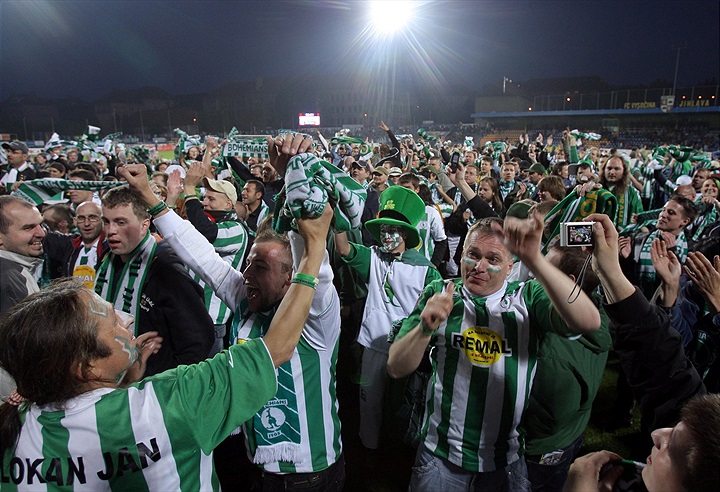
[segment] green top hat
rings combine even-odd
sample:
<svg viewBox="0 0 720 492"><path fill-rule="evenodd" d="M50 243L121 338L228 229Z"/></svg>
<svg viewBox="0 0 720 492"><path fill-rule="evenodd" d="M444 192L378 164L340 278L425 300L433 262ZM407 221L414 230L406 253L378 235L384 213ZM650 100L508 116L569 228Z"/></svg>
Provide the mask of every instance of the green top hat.
<svg viewBox="0 0 720 492"><path fill-rule="evenodd" d="M420 243L419 233L416 228L419 221L423 219L425 212L425 205L421 198L412 190L399 186L392 186L382 193L380 199L380 210L377 218L366 222L365 227L378 242L380 242L380 226L385 225L401 226L407 234L405 242L408 249L417 247Z"/></svg>

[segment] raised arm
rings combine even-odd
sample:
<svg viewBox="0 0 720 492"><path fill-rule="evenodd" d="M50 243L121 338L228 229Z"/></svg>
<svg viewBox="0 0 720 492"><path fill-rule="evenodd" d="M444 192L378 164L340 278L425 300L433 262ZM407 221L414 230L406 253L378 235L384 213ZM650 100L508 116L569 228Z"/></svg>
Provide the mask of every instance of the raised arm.
<svg viewBox="0 0 720 492"><path fill-rule="evenodd" d="M549 262L541 253L540 245L543 228L543 220L538 214L525 220L521 220L513 217L506 218L503 232L506 246L515 255L534 273L536 278L544 288L556 311L567 324L570 330L579 333L591 332L598 329L601 323L600 314L591 299L581 290L574 302L570 303L568 299L576 288L574 281Z"/></svg>

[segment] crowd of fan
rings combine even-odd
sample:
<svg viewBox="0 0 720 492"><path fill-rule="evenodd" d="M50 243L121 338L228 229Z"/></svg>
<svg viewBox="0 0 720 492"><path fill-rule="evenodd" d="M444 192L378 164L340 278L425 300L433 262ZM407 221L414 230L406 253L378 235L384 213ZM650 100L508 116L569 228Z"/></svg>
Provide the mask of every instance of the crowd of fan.
<svg viewBox="0 0 720 492"><path fill-rule="evenodd" d="M479 142L497 129L481 125L436 125L421 131L382 125L354 139L342 130L330 139L291 133L268 139L268 156L223 157L223 142L211 136L202 143L181 140L172 162L116 146L111 153L91 156L61 145L33 156L23 142L3 143L7 160L1 176L0 225L0 313L0 364L3 368L0 431L3 482L32 483L31 471L22 468L32 457L67 461L72 471L78 452L72 428L60 447L38 431L59 411L73 417L83 395L104 388L94 401L101 480L118 483L141 474L147 488L226 488L254 490L354 490L344 465L364 470L362 487L372 488L379 450L390 448L416 456L415 468L402 471L412 490L531 490L598 490L609 483L624 489L716 490L718 483L720 391L720 164L711 157L719 149L717 135L700 128L660 129L647 136L624 131L605 141L633 147L627 154L612 146L594 146L600 135L569 130L521 133L516 141ZM609 352L613 347L621 360L617 402L608 417L616 426L628 425L637 401L646 438L639 446L654 449L641 476L611 451L577 457ZM30 337L35 306L47 307L63 302L44 318L60 331L82 305L100 319L113 319L120 349L84 348L83 359L37 367L56 354L30 355L21 336ZM328 211L311 219L293 213L292 194L311 189L306 200L334 205L333 233L329 233ZM116 412L126 419L133 457L127 458L104 441ZM343 450L340 427L358 416L359 451ZM73 472L54 464L36 474L40 481L72 483ZM163 433L178 466L156 474L168 452L150 438ZM592 234L567 233L565 223L593 220ZM135 413L137 405L155 405L143 413L166 422L162 432ZM358 383L359 394L345 401L336 392L337 385ZM131 357L129 367L119 367L117 349ZM64 277L78 277L82 284L57 283ZM74 353L56 341L44 344ZM573 247L572 238L581 238L585 248ZM114 407L102 408L114 393ZM262 337L265 344L242 343Z"/></svg>

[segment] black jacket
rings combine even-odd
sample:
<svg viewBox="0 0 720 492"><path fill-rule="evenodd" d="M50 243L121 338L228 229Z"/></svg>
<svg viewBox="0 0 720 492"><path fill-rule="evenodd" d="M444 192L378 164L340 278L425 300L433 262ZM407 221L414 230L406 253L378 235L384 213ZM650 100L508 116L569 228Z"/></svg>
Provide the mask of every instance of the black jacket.
<svg viewBox="0 0 720 492"><path fill-rule="evenodd" d="M139 320L136 320L136 335L156 330L164 339L162 349L148 359L145 376L150 376L182 364L191 364L206 360L215 339L214 325L205 307L202 289L189 275L184 266L169 246L161 241L157 245L154 257L150 265L141 293ZM121 259L115 255L111 261L120 262L116 266L121 266Z"/></svg>

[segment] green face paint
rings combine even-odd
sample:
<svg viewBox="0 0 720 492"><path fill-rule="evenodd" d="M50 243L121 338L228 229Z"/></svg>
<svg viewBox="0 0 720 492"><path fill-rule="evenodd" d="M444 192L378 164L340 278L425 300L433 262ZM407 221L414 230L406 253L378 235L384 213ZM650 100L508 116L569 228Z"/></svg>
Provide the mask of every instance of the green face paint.
<svg viewBox="0 0 720 492"><path fill-rule="evenodd" d="M128 354L128 358L131 365L135 363L139 358L140 354L137 348L132 345L131 340L125 337L118 336L114 336L115 341L121 345L122 350Z"/></svg>
<svg viewBox="0 0 720 492"><path fill-rule="evenodd" d="M101 298L96 294L93 293L88 303L88 309L90 313L104 318L108 318L111 312L111 310L108 304L103 302Z"/></svg>
<svg viewBox="0 0 720 492"><path fill-rule="evenodd" d="M501 269L499 266L488 265L487 268L487 270L489 273L496 274L500 273Z"/></svg>

